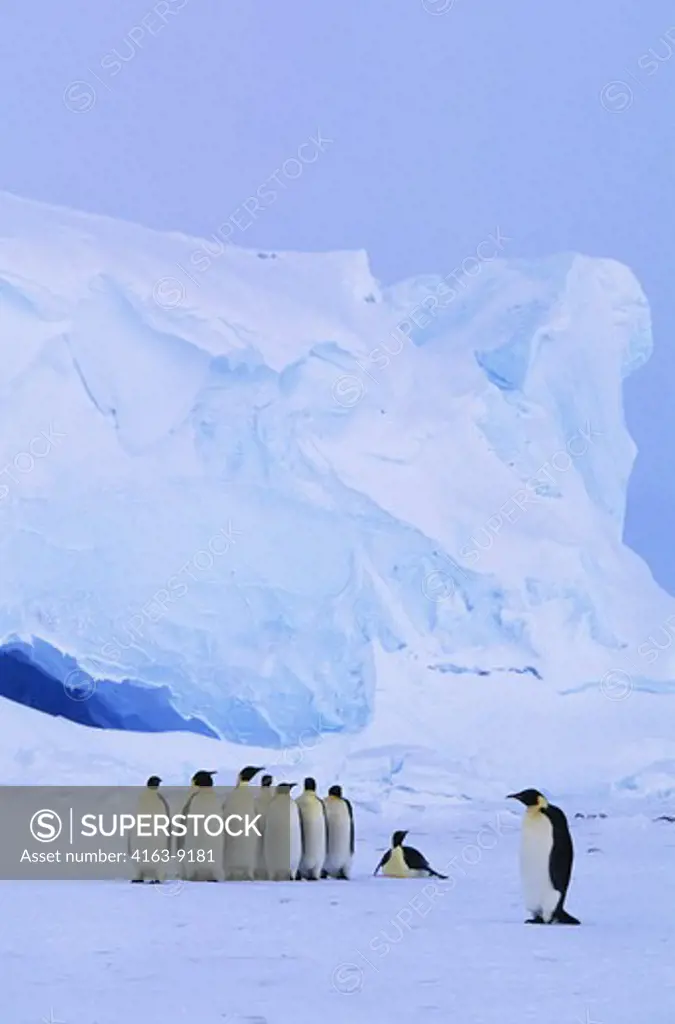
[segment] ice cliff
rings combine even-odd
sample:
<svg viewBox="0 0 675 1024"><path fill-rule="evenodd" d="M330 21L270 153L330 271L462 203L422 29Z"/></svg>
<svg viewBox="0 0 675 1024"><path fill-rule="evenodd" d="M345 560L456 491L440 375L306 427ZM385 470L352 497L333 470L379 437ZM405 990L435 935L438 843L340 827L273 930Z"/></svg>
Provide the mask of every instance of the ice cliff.
<svg viewBox="0 0 675 1024"><path fill-rule="evenodd" d="M383 288L372 276L365 253L261 253L28 202L0 195L0 640L0 694L91 725L146 730L186 729L257 747L282 747L331 733L358 735L382 716L401 741L459 716L467 692L502 682L512 701L536 688L560 699L590 688L614 700L621 685L666 694L673 672L669 653L651 663L638 650L675 611L675 603L657 587L644 563L621 542L626 490L635 452L622 415L622 380L650 356L650 311L631 271L610 260L565 254L534 262L503 259L499 229L453 272Z"/></svg>

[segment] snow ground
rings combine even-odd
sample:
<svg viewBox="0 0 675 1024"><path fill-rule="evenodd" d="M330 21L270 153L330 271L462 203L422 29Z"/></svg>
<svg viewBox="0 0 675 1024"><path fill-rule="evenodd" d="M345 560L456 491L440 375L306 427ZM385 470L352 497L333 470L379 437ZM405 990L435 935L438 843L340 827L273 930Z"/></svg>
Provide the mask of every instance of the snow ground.
<svg viewBox="0 0 675 1024"><path fill-rule="evenodd" d="M575 841L577 859L567 906L583 920L580 928L524 926L516 867L520 816L505 804L447 812L410 835L407 841L423 850L438 870L448 869L451 879L442 895L427 889L427 881L396 881L370 877L389 833L389 823L372 815L360 816L354 880L345 882L138 886L121 883L0 883L0 983L2 1024L36 1024L41 1021L69 1024L220 1024L224 1021L275 1024L331 1024L348 1020L375 1022L454 1021L460 1024L670 1024L675 1016L675 945L673 856L675 824L652 820L669 810L663 806L599 805L581 809L609 814L606 819L575 819L575 804L566 804Z"/></svg>

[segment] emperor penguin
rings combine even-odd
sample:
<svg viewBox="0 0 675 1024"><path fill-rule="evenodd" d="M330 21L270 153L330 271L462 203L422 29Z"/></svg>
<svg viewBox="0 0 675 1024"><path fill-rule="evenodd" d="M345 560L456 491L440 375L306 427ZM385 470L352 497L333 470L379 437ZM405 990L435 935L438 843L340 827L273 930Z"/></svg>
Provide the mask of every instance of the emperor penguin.
<svg viewBox="0 0 675 1024"><path fill-rule="evenodd" d="M255 811L259 818L257 825L258 830L262 833L262 837L257 839L257 856L255 878L262 880L267 878L264 853L264 826L267 809L276 792L273 786L273 775L265 774L261 779L261 783L256 795Z"/></svg>
<svg viewBox="0 0 675 1024"><path fill-rule="evenodd" d="M291 791L298 783L279 783L276 788L275 796L269 803L266 813L263 834L264 853L266 876L270 881L284 881L296 879L301 856L301 838L300 817L297 803L291 797Z"/></svg>
<svg viewBox="0 0 675 1024"><path fill-rule="evenodd" d="M256 834L256 795L248 784L263 768L248 765L239 772L236 787L230 792L223 805L223 814L226 826L224 837L224 880L254 880L258 856L258 841L261 837Z"/></svg>
<svg viewBox="0 0 675 1024"><path fill-rule="evenodd" d="M160 883L165 879L170 858L170 838L160 830L158 835L147 836L129 835L128 851L129 861L134 867L134 877L130 880L135 883L148 882L152 884ZM163 815L170 821L171 815L167 801L158 791L162 780L154 774L147 781L146 786L139 799L136 812L137 816L144 815ZM165 856L165 860L158 859L157 854Z"/></svg>
<svg viewBox="0 0 675 1024"><path fill-rule="evenodd" d="M527 809L523 822L520 861L523 892L526 908L532 916L525 923L542 924L557 923L579 925L580 921L568 914L563 907L569 885L573 861L573 845L566 817L562 810L548 803L547 799L536 789L527 789L517 793L509 794L507 798L519 800Z"/></svg>
<svg viewBox="0 0 675 1024"><path fill-rule="evenodd" d="M382 867L384 875L394 878L414 878L433 877L444 879L448 877L439 873L432 868L422 853L412 847L403 845L403 842L409 831L394 831L391 842L391 848L384 854L375 870L375 876Z"/></svg>
<svg viewBox="0 0 675 1024"><path fill-rule="evenodd" d="M323 878L332 877L340 879L349 879L355 844L355 838L353 810L350 802L342 796L342 788L338 784L330 788L324 803L327 823L327 847L326 858L321 876Z"/></svg>
<svg viewBox="0 0 675 1024"><path fill-rule="evenodd" d="M300 817L302 848L302 854L298 871L298 878L317 881L321 876L326 856L327 842L327 823L324 802L316 795L316 780L308 776L304 781L304 791L296 800Z"/></svg>
<svg viewBox="0 0 675 1024"><path fill-rule="evenodd" d="M217 772L200 770L193 775L191 782L193 791L182 811L183 815L202 815L205 820L198 822L191 820L186 821L187 834L178 840L178 849L183 851L183 858L180 862L182 878L189 881L221 881L223 873L224 847L224 825L221 805L213 789L213 777ZM217 824L214 819L220 819L220 832L216 836ZM206 818L210 820L208 830L206 826Z"/></svg>

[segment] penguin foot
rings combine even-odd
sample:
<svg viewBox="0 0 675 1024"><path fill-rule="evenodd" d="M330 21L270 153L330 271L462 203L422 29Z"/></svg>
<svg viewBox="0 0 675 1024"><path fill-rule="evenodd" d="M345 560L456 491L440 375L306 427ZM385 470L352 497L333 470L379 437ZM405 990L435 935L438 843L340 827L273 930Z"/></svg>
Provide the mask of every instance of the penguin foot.
<svg viewBox="0 0 675 1024"><path fill-rule="evenodd" d="M340 880L349 880L349 876L343 871L345 870L341 870L336 877Z"/></svg>
<svg viewBox="0 0 675 1024"><path fill-rule="evenodd" d="M149 884L153 885L162 884L160 879L155 879L154 880L150 880Z"/></svg>
<svg viewBox="0 0 675 1024"><path fill-rule="evenodd" d="M561 910L553 917L553 922L556 923L566 925L579 925L582 923L577 919L563 910Z"/></svg>
<svg viewBox="0 0 675 1024"><path fill-rule="evenodd" d="M326 879L330 876L328 876L328 872L324 870L322 870L321 875L321 879Z"/></svg>
<svg viewBox="0 0 675 1024"><path fill-rule="evenodd" d="M135 878L131 880L132 884L142 884L144 883L144 879L140 878Z"/></svg>
<svg viewBox="0 0 675 1024"><path fill-rule="evenodd" d="M536 915L531 918L526 920L525 923L530 924L545 924L543 919L540 915Z"/></svg>

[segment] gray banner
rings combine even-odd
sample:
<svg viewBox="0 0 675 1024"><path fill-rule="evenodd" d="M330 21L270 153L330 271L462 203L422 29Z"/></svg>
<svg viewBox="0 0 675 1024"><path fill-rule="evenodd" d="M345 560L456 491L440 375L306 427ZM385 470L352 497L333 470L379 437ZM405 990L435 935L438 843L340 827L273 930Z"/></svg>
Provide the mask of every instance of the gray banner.
<svg viewBox="0 0 675 1024"><path fill-rule="evenodd" d="M0 787L0 878L6 880L71 880L120 879L159 882L171 879L222 881L228 877L249 877L248 868L256 865L255 878L266 878L265 857L278 870L291 862L290 833L275 831L274 848L264 841L264 815L232 813L237 807L226 806L234 787L170 787L155 789L144 787ZM251 787L253 797L259 792L258 787Z"/></svg>

